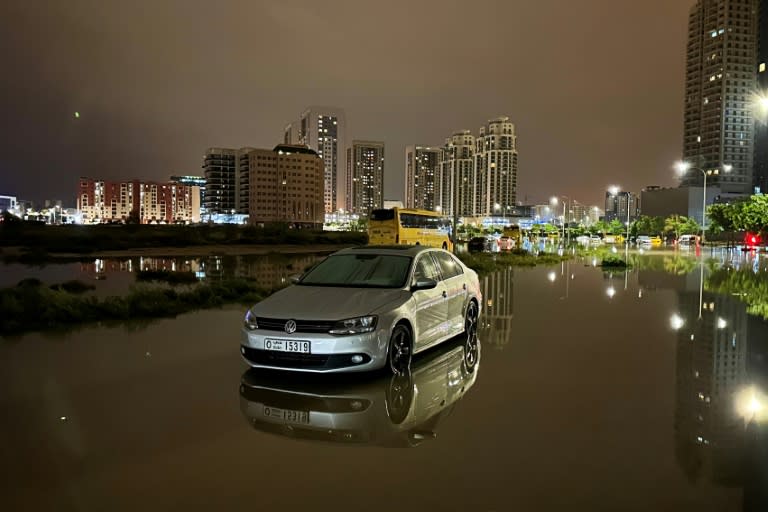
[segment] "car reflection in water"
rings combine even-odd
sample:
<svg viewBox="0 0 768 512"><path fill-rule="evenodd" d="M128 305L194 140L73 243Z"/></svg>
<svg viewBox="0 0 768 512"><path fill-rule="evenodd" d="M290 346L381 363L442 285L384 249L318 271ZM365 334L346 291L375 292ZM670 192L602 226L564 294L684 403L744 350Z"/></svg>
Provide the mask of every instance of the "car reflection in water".
<svg viewBox="0 0 768 512"><path fill-rule="evenodd" d="M478 375L480 348L476 333L468 337L463 335L421 355L415 357L410 372L403 375L370 376L330 375L298 375L268 370L250 369L243 374L240 387L240 404L242 412L252 426L261 431L299 439L392 447L411 447L436 437L436 428L475 382Z"/></svg>

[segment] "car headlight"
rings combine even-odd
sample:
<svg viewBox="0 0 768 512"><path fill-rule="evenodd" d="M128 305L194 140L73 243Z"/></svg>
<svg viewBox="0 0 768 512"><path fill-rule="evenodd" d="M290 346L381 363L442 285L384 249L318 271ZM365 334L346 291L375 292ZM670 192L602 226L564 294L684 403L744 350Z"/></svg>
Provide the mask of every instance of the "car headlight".
<svg viewBox="0 0 768 512"><path fill-rule="evenodd" d="M373 315L348 319L337 322L329 331L330 334L343 335L365 333L373 331L375 329L377 321L377 316Z"/></svg>
<svg viewBox="0 0 768 512"><path fill-rule="evenodd" d="M254 330L258 329L258 325L256 316L249 309L245 316L244 323L244 327L248 330Z"/></svg>

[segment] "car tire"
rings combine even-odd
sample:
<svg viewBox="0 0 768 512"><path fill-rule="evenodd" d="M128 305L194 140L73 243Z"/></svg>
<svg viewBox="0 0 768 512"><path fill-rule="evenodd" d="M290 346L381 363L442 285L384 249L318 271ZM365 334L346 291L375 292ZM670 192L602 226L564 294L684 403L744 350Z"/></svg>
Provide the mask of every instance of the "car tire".
<svg viewBox="0 0 768 512"><path fill-rule="evenodd" d="M472 299L468 304L465 313L464 328L464 332L468 334L470 333L477 334L477 325L479 314L477 303Z"/></svg>
<svg viewBox="0 0 768 512"><path fill-rule="evenodd" d="M397 425L401 424L407 417L410 410L414 395L412 375L410 371L404 374L393 375L390 380L389 384L385 391L385 403L387 414L392 424Z"/></svg>
<svg viewBox="0 0 768 512"><path fill-rule="evenodd" d="M443 250L447 250L448 247L446 242L443 242L442 247Z"/></svg>
<svg viewBox="0 0 768 512"><path fill-rule="evenodd" d="M394 375L404 375L410 372L410 366L412 358L412 349L413 343L410 329L403 324L397 324L393 330L390 339L388 349L388 361L390 372Z"/></svg>

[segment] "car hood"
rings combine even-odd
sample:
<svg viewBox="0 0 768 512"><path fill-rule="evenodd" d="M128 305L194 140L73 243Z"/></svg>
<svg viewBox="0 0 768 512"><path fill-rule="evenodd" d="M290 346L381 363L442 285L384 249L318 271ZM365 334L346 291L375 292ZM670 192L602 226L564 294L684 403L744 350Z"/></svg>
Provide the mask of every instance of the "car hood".
<svg viewBox="0 0 768 512"><path fill-rule="evenodd" d="M270 318L286 318L316 320L337 320L370 314L388 303L399 300L404 300L411 295L402 289L322 287L299 285L294 285L279 291L255 305L251 310L255 315Z"/></svg>

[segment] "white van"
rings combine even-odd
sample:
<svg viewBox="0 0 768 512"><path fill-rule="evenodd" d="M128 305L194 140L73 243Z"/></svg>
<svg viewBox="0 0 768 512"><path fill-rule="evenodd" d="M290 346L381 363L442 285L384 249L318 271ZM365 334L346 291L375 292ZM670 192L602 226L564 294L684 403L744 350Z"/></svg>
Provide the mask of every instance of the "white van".
<svg viewBox="0 0 768 512"><path fill-rule="evenodd" d="M697 237L697 235L681 235L678 241L679 245L690 245L696 243Z"/></svg>

